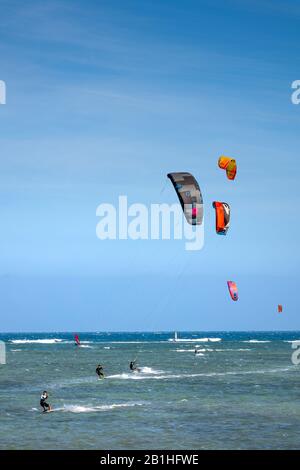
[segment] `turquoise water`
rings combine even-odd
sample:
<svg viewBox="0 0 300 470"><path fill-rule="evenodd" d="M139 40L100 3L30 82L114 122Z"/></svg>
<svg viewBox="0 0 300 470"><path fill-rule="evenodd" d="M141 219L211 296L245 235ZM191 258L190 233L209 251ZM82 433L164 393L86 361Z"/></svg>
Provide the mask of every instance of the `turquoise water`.
<svg viewBox="0 0 300 470"><path fill-rule="evenodd" d="M67 333L13 334L0 335L7 345L7 365L0 365L0 400L1 404L0 449L280 449L300 449L300 367L291 363L292 350L290 341L300 339L300 332L253 333L195 332L180 332L181 342L171 342L174 333L80 333L83 348L74 347L72 335ZM56 411L50 414L42 414L39 405L40 393L48 389L50 402ZM100 382L95 374L95 367L100 361L105 367L106 378ZM141 368L141 373L131 373L127 364L136 357ZM194 355L196 346L200 354Z"/></svg>

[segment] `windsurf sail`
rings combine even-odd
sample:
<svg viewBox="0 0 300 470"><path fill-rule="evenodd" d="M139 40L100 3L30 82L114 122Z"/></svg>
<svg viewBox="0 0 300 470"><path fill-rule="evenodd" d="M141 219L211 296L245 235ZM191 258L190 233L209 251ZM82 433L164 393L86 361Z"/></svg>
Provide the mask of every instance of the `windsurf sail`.
<svg viewBox="0 0 300 470"><path fill-rule="evenodd" d="M178 197L184 213L186 219L189 224L194 225L201 225L203 221L203 200L200 188L198 183L192 174L185 172L176 172L174 173L169 173L167 176L171 181L174 187Z"/></svg>
<svg viewBox="0 0 300 470"><path fill-rule="evenodd" d="M232 299L232 300L237 301L238 299L238 291L236 283L232 281L227 281L227 283L230 295Z"/></svg>
<svg viewBox="0 0 300 470"><path fill-rule="evenodd" d="M79 336L77 335L79 334L75 334L74 336L74 340L76 345L79 346L81 345Z"/></svg>
<svg viewBox="0 0 300 470"><path fill-rule="evenodd" d="M228 203L215 201L212 204L215 209L216 213L216 230L217 234L223 235L227 235L226 234L229 228L230 222L230 207Z"/></svg>

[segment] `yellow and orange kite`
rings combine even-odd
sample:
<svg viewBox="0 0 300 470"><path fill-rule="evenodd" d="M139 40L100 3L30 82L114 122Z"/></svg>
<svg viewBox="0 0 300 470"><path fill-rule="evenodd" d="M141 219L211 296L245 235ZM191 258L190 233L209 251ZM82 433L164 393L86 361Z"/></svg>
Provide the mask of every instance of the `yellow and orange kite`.
<svg viewBox="0 0 300 470"><path fill-rule="evenodd" d="M236 160L232 159L231 157L221 156L220 157L218 161L218 166L222 169L226 170L227 178L230 180L234 180L236 175L237 169L237 167Z"/></svg>

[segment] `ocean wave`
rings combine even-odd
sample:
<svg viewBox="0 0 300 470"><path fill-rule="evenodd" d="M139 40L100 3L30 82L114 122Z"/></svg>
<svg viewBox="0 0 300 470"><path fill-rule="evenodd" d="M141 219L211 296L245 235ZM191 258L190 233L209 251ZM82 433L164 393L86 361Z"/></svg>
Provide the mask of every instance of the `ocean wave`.
<svg viewBox="0 0 300 470"><path fill-rule="evenodd" d="M220 338L181 338L179 339L168 339L169 342L179 343L186 342L218 342L223 340Z"/></svg>
<svg viewBox="0 0 300 470"><path fill-rule="evenodd" d="M245 351L253 351L253 349L249 348L236 348L234 349L229 348L225 349L217 349L211 350L209 351L223 352L227 352L227 351L231 352L238 351L236 352Z"/></svg>
<svg viewBox="0 0 300 470"><path fill-rule="evenodd" d="M54 338L47 338L43 339L15 339L9 340L10 343L15 344L71 344L75 344L74 340L70 340ZM80 344L81 347L92 347L87 345L95 343L92 341L81 341Z"/></svg>
<svg viewBox="0 0 300 470"><path fill-rule="evenodd" d="M277 373L290 371L292 366L289 367L276 369L247 370L245 371L212 372L203 373L183 374L172 374L152 375L134 374L126 373L109 376L107 378L115 379L130 380L161 380L180 379L184 379L200 377L218 377L227 376L250 375L255 375L273 373Z"/></svg>
<svg viewBox="0 0 300 470"><path fill-rule="evenodd" d="M153 369L150 367L145 366L143 367L139 367L139 372L136 373L151 374L161 374L165 372L163 371Z"/></svg>
<svg viewBox="0 0 300 470"><path fill-rule="evenodd" d="M196 349L197 353L202 352L232 352L237 351L235 352L246 351L253 351L253 349L249 348L227 348L219 349L221 348L216 349L208 348L204 348L200 349L200 346L195 346L195 349L176 349L173 351L178 352L195 352Z"/></svg>
<svg viewBox="0 0 300 470"><path fill-rule="evenodd" d="M116 374L107 376L107 379L115 379L128 380L126 379L135 380L139 380L147 378L152 378L149 376L142 376L141 374L137 373L123 373L121 374Z"/></svg>
<svg viewBox="0 0 300 470"><path fill-rule="evenodd" d="M268 340L262 340L250 339L252 340L241 341L244 343L269 343L272 341Z"/></svg>
<svg viewBox="0 0 300 470"><path fill-rule="evenodd" d="M195 349L177 349L174 351L179 352L195 352ZM208 350L206 349L201 349L197 348L197 350L196 348L197 354L201 352L205 352ZM212 351L211 349L210 351Z"/></svg>
<svg viewBox="0 0 300 470"><path fill-rule="evenodd" d="M85 405L66 405L65 403L63 407L54 408L53 407L52 412L60 412L83 413L88 413L95 412L108 411L120 408L134 407L139 406L143 406L143 403L137 402L133 403L122 403L124 404L115 403L107 405L83 406ZM37 408L32 408L31 411L38 411Z"/></svg>
<svg viewBox="0 0 300 470"><path fill-rule="evenodd" d="M112 344L135 344L140 343L140 344L157 343L161 341L141 341L137 340L135 341L104 341L101 343Z"/></svg>
<svg viewBox="0 0 300 470"><path fill-rule="evenodd" d="M11 343L16 344L54 344L63 342L63 340L54 338L55 339L41 339L31 340L27 339L19 340L9 340Z"/></svg>
<svg viewBox="0 0 300 470"><path fill-rule="evenodd" d="M164 371L152 369L151 367L138 367L140 371L135 371L127 373L116 374L107 376L107 379L129 379L138 380L146 378L152 378L159 377L163 374L165 374L165 372Z"/></svg>
<svg viewBox="0 0 300 470"><path fill-rule="evenodd" d="M75 405L64 405L63 410L64 411L75 413L87 413L92 412L107 411L116 409L121 408L133 407L137 406L141 406L144 404L138 402L136 403L112 404L108 405L89 406Z"/></svg>

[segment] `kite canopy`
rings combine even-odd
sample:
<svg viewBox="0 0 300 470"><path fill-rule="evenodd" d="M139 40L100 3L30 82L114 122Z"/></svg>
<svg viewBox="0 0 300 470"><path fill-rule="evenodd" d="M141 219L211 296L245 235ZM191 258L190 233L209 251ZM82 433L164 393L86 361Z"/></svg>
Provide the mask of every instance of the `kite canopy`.
<svg viewBox="0 0 300 470"><path fill-rule="evenodd" d="M279 304L278 307L278 313L282 313L283 309L282 305Z"/></svg>
<svg viewBox="0 0 300 470"><path fill-rule="evenodd" d="M221 156L220 157L218 161L218 164L220 168L226 170L227 178L230 180L234 180L236 175L237 169L236 160L232 159L231 157Z"/></svg>
<svg viewBox="0 0 300 470"><path fill-rule="evenodd" d="M238 291L236 283L232 281L227 281L227 283L230 295L232 299L232 300L237 301L238 299Z"/></svg>
<svg viewBox="0 0 300 470"><path fill-rule="evenodd" d="M226 235L230 225L230 207L228 203L215 201L212 204L215 209L216 213L216 230L217 234L224 235Z"/></svg>
<svg viewBox="0 0 300 470"><path fill-rule="evenodd" d="M201 225L203 221L203 200L201 192L198 183L192 174L185 172L176 172L174 173L169 173L167 176L171 181L174 187L185 215L187 222L192 225Z"/></svg>

